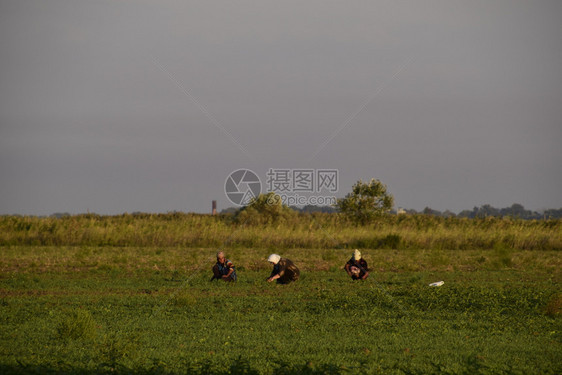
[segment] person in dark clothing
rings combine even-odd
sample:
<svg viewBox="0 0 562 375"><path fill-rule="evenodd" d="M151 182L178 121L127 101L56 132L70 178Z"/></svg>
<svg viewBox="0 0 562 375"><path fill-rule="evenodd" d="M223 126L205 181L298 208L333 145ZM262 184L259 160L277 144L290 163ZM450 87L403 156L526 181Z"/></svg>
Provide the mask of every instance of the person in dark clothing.
<svg viewBox="0 0 562 375"><path fill-rule="evenodd" d="M366 279L369 275L367 262L361 257L361 253L356 249L353 255L350 260L346 263L344 268L350 277L354 280L362 280Z"/></svg>
<svg viewBox="0 0 562 375"><path fill-rule="evenodd" d="M267 280L269 282L276 280L278 284L287 284L294 281L298 280L300 275L300 271L290 259L282 258L276 254L271 254L268 259L269 262L273 264L274 267L270 276Z"/></svg>
<svg viewBox="0 0 562 375"><path fill-rule="evenodd" d="M224 254L221 250L216 254L217 260L216 264L212 267L213 275L211 282L215 279L220 279L227 282L236 281L237 277L235 268L233 264L230 260L226 259Z"/></svg>

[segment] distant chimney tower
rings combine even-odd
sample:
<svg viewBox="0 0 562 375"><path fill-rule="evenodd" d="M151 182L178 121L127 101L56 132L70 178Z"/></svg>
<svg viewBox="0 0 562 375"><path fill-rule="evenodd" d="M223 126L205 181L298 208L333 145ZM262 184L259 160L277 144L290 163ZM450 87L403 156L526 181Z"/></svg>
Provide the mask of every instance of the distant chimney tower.
<svg viewBox="0 0 562 375"><path fill-rule="evenodd" d="M213 200L212 203L212 215L216 215L217 213L217 204L216 200Z"/></svg>

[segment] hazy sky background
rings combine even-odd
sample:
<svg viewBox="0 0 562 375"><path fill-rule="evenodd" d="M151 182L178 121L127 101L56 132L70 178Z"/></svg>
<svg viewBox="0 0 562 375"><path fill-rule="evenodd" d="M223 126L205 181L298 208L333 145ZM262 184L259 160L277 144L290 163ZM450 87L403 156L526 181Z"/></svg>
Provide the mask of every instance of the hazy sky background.
<svg viewBox="0 0 562 375"><path fill-rule="evenodd" d="M115 214L125 212L209 211L211 200L218 200L219 210L231 206L224 193L224 181L235 168L250 168L264 180L268 168L338 168L342 197L357 179L378 178L388 185L398 207L460 211L487 203L500 208L519 202L529 209L562 208L562 1L305 1L240 2L0 0L0 214L50 214L55 212Z"/></svg>

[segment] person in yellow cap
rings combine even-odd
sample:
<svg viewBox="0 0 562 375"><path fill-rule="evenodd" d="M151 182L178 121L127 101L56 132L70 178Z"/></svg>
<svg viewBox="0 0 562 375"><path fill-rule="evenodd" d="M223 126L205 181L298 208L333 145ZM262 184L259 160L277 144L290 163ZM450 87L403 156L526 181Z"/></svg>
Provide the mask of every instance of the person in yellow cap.
<svg viewBox="0 0 562 375"><path fill-rule="evenodd" d="M359 250L355 249L353 254L350 260L346 263L344 268L349 276L354 280L362 280L366 279L369 275L367 262L363 259Z"/></svg>
<svg viewBox="0 0 562 375"><path fill-rule="evenodd" d="M268 257L268 261L273 265L273 269L271 275L267 278L267 282L271 282L277 280L277 284L287 284L294 281L298 280L300 275L300 271L291 260L281 257L277 254L272 254Z"/></svg>

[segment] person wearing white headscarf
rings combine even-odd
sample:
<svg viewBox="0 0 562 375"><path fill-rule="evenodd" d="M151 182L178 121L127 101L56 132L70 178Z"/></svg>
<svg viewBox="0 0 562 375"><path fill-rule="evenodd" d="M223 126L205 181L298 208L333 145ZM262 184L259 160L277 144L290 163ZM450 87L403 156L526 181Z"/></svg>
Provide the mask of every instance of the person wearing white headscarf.
<svg viewBox="0 0 562 375"><path fill-rule="evenodd" d="M367 262L363 259L359 250L355 249L353 254L350 260L346 263L344 268L349 276L354 280L362 280L366 279L369 275Z"/></svg>
<svg viewBox="0 0 562 375"><path fill-rule="evenodd" d="M272 254L268 257L268 261L273 265L273 269L271 275L267 278L267 282L271 282L277 280L277 284L287 284L294 281L298 280L300 275L300 271L291 260L284 258L277 254Z"/></svg>

